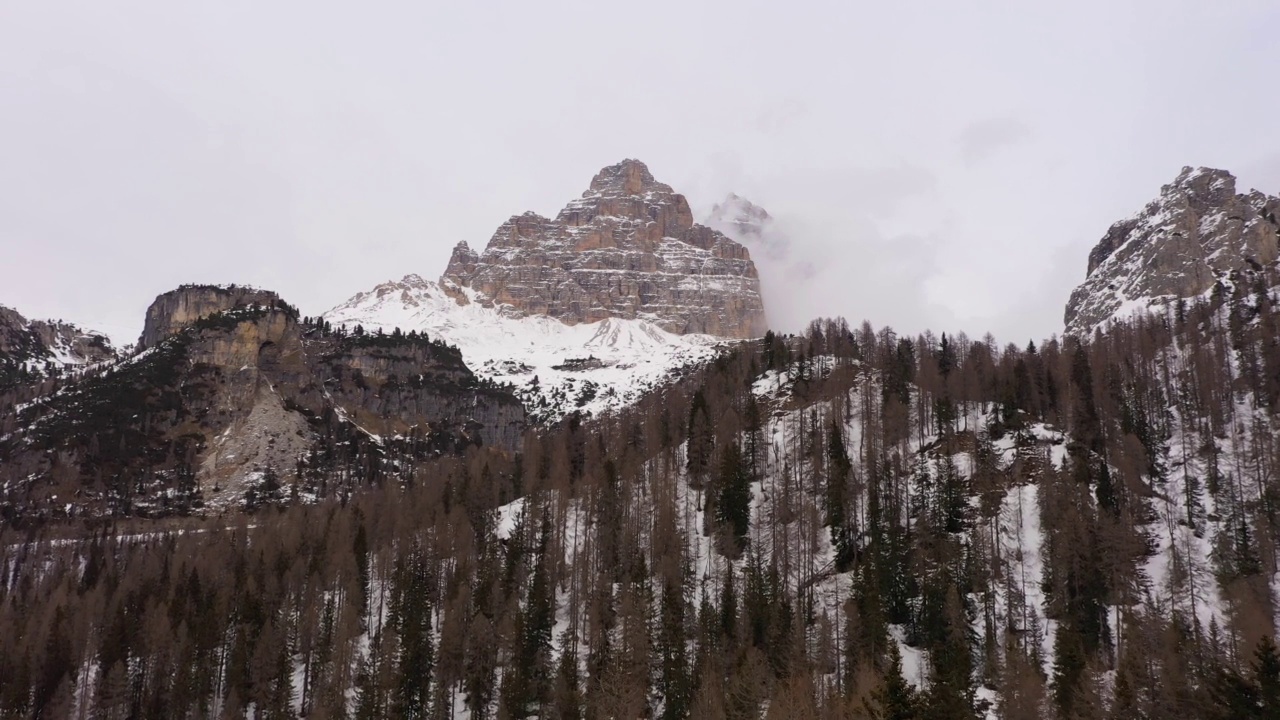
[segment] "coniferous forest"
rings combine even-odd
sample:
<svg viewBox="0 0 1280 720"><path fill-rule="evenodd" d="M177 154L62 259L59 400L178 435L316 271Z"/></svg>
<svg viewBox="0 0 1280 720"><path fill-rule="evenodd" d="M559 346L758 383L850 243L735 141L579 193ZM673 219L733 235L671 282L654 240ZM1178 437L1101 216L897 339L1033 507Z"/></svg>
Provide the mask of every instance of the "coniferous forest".
<svg viewBox="0 0 1280 720"><path fill-rule="evenodd" d="M0 718L287 718L654 719L1280 718L1280 654L1274 641L1280 520L1280 312L1267 282L1114 324L1091 338L1002 346L989 336L899 334L841 320L815 320L804 334L744 342L624 411L530 430L517 454L474 445L457 454L395 458L395 474L341 467L343 492L300 497L282 491L249 511L150 521L126 518L7 524L0 532Z"/></svg>

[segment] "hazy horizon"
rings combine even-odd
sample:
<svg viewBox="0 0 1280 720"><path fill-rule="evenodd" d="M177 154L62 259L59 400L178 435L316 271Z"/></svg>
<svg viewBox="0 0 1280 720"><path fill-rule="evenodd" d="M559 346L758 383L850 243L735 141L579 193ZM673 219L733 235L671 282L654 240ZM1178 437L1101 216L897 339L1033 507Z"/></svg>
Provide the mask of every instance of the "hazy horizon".
<svg viewBox="0 0 1280 720"><path fill-rule="evenodd" d="M503 220L530 209L549 216L582 192L599 168L633 156L689 200L699 218L731 191L769 210L791 243L783 258L754 257L767 278L804 277L797 287L764 287L772 324L793 331L815 316L839 316L913 333L928 329L1021 343L1058 333L1069 291L1083 279L1087 253L1112 223L1141 209L1184 165L1221 167L1238 176L1240 189L1280 193L1280 138L1272 130L1280 101L1272 91L1279 66L1268 32L1280 22L1280 7L1261 1L1209 7L1182 1L977 9L936 2L919 7L859 9L837 4L654 3L639 12L573 3L434 9L396 1L363 6L287 3L181 7L155 3L16 4L0 10L0 262L8 271L0 302L32 318L63 318L133 342L153 296L187 282L241 283L273 289L308 314L317 314L376 284L412 273L436 279L459 239L480 250Z"/></svg>

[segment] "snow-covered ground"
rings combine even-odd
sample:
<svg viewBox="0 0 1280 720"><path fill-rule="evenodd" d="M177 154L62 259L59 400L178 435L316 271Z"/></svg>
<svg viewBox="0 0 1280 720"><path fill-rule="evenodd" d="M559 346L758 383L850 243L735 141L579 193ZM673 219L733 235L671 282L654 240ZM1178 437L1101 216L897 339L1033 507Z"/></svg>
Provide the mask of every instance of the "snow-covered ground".
<svg viewBox="0 0 1280 720"><path fill-rule="evenodd" d="M471 300L462 305L435 283L410 274L399 281L385 283L330 310L322 316L334 326L363 326L367 332L376 329L426 332L430 337L447 341L461 350L465 362L478 376L502 383L511 383L534 418L553 421L577 409L592 415L634 403L648 390L662 384L676 369L705 361L715 355L724 341L708 335L675 335L646 320L612 318L573 326L545 316L518 316L499 307L485 307L470 288L457 288L455 292Z"/></svg>
<svg viewBox="0 0 1280 720"><path fill-rule="evenodd" d="M812 597L815 616L821 619L806 630L811 648L832 638L821 638L822 627L837 634L844 625L844 604L851 598L853 574L836 572L830 535L821 518L821 490L815 479L820 469L809 466L800 449L813 437L815 417L822 438L830 418L837 417L832 401L794 406L786 373L766 372L752 387L757 398L768 410L763 432L766 449L761 479L751 485L751 528L748 538L751 551L732 561L717 551L715 537L705 534L705 492L692 485L685 472L684 446L673 456L654 458L643 481L631 487L635 510L645 516L637 521L643 547L658 522L658 496L674 503L693 578L695 597L705 591L714 598L731 566L741 583L753 553L760 552L767 567L775 562L790 587L804 587ZM1000 559L1012 580L996 592L996 617L1007 617L1010 591L1017 593L1023 628L1039 628L1041 653L1047 671L1051 671L1054 623L1046 617L1046 598L1041 584L1044 574L1039 487L1033 483L1007 487L994 527L999 536ZM1032 453L1061 468L1066 460L1066 437L1044 424L1034 424L1018 435L1011 434L993 443L1002 469ZM908 644L904 627L891 625L890 632L899 647L904 678L918 687L928 687L932 670L928 651ZM576 502L561 498L556 503L567 506L557 520L566 529L565 562L574 567L583 537L593 531ZM863 409L855 399L841 420L848 452L861 473ZM494 530L499 538L510 538L528 508L526 497L497 508ZM587 619L562 592L557 598L556 640L576 623L579 636L586 632ZM978 407L968 408L969 427L984 427L991 418ZM978 692L986 702L986 717L994 717L997 692L983 686ZM959 472L972 473L971 453L961 452L951 458ZM910 441L908 451L914 456L935 442L935 436ZM934 474L942 457L924 450L922 467ZM824 375L836 361L831 358L816 358L815 367ZM835 670L823 681L833 689L840 672ZM858 383L877 383L876 377L867 373ZM981 616L975 619L975 632L982 633ZM909 478L909 495L919 491ZM665 483L674 474L674 487Z"/></svg>

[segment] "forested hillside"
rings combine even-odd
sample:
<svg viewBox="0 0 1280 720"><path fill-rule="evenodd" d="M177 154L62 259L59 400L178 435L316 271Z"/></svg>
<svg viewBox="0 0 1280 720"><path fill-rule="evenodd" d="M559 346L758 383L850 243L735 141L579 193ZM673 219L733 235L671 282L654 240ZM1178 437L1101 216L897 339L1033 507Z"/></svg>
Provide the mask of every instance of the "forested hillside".
<svg viewBox="0 0 1280 720"><path fill-rule="evenodd" d="M815 718L1259 718L1280 716L1280 656L1275 645L1280 365L1273 279L1237 283L1088 337L1017 346L957 335L902 337L890 330L817 320L803 336L752 340L622 412L529 431L516 455L484 447L420 462L348 494L266 507L236 518L113 527L108 521L0 532L0 714L6 717Z"/></svg>

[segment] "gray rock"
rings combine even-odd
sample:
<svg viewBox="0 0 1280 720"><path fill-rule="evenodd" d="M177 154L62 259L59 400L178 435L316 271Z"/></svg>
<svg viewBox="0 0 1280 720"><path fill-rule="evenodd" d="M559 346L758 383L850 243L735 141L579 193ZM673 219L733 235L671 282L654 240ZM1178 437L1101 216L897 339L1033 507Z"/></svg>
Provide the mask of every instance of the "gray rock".
<svg viewBox="0 0 1280 720"><path fill-rule="evenodd" d="M0 389L42 379L51 372L58 373L97 363L112 361L118 358L117 351L105 335L84 329L73 324L54 320L29 320L15 310L0 305Z"/></svg>
<svg viewBox="0 0 1280 720"><path fill-rule="evenodd" d="M643 163L631 159L600 170L580 199L570 202L553 220L531 212L515 216L498 228L482 254L477 255L464 242L458 245L440 283L462 303L470 300L459 288L477 290L481 303L503 306L518 315L546 315L568 323L593 322L612 317L646 319L673 333L701 333L736 338L761 336L767 328L757 271L746 248L716 230L694 223L687 199L655 180Z"/></svg>
<svg viewBox="0 0 1280 720"><path fill-rule="evenodd" d="M1224 170L1185 167L1174 181L1162 188L1160 196L1135 215L1114 224L1090 253L1086 280L1072 292L1064 316L1067 334L1086 336L1113 319L1120 319L1142 309L1157 309L1180 298L1191 298L1208 292L1217 281L1236 271L1262 268L1276 262L1280 230L1280 199L1255 190L1238 195L1234 176Z"/></svg>
<svg viewBox="0 0 1280 720"><path fill-rule="evenodd" d="M219 312L256 305L267 307L280 302L280 298L272 292L244 286L186 285L158 296L147 310L143 333L138 342L138 349L145 349L182 330L200 319Z"/></svg>

